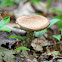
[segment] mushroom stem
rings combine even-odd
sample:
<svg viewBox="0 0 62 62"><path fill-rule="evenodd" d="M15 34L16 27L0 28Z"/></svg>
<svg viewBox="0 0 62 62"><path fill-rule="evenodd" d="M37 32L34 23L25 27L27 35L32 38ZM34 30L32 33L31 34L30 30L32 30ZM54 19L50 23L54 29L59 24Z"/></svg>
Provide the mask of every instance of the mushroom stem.
<svg viewBox="0 0 62 62"><path fill-rule="evenodd" d="M27 31L26 39L26 43L25 41L24 46L30 48L33 37L33 31Z"/></svg>

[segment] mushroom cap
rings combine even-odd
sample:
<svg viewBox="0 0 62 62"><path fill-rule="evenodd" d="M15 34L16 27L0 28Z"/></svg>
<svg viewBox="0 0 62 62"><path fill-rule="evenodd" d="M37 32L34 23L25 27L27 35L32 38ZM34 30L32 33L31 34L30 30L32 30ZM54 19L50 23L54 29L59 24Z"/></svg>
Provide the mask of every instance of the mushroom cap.
<svg viewBox="0 0 62 62"><path fill-rule="evenodd" d="M18 18L17 17L16 23L19 24L20 27L25 30L38 31L42 30L49 26L50 22L51 21L47 20L47 18L43 16L37 15L29 15L27 16L22 16Z"/></svg>

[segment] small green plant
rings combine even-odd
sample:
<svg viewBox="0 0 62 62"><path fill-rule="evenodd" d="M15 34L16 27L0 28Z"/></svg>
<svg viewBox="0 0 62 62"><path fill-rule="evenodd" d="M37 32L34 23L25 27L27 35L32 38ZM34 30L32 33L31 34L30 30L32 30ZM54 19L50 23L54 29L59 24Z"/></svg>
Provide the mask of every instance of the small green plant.
<svg viewBox="0 0 62 62"><path fill-rule="evenodd" d="M30 49L22 46L23 47L20 47L16 49L14 50L16 51L25 49L23 50L29 50L30 52Z"/></svg>
<svg viewBox="0 0 62 62"><path fill-rule="evenodd" d="M5 31L10 32L12 30L9 28L4 26L10 21L10 17L9 16L4 18L2 18L4 19L0 21L0 31ZM19 39L25 41L25 38L21 36L9 36L6 38L12 38ZM24 49L27 50L31 50L25 47L20 47L16 49L15 50L15 51Z"/></svg>
<svg viewBox="0 0 62 62"><path fill-rule="evenodd" d="M9 36L6 38L12 38L21 40L26 41L26 39L24 37L20 36Z"/></svg>
<svg viewBox="0 0 62 62"><path fill-rule="evenodd" d="M52 10L50 11L55 12L62 14L62 11L55 8L50 9Z"/></svg>
<svg viewBox="0 0 62 62"><path fill-rule="evenodd" d="M53 35L53 37L57 39L59 42L61 38L61 35Z"/></svg>
<svg viewBox="0 0 62 62"><path fill-rule="evenodd" d="M60 54L59 53L59 51L53 51L55 52L51 52L54 53L56 55Z"/></svg>
<svg viewBox="0 0 62 62"><path fill-rule="evenodd" d="M26 39L24 37L20 36L9 36L6 38L12 38L21 40L26 41ZM23 47L19 47L13 50L16 50L14 51L21 50L29 50L30 52L30 49L26 47L22 46Z"/></svg>
<svg viewBox="0 0 62 62"><path fill-rule="evenodd" d="M59 19L59 22L55 23L60 27L58 28L62 28L62 15L59 15L54 18L57 18Z"/></svg>
<svg viewBox="0 0 62 62"><path fill-rule="evenodd" d="M49 9L50 5L52 1L53 0L47 0L47 9Z"/></svg>
<svg viewBox="0 0 62 62"><path fill-rule="evenodd" d="M61 32L61 36L62 36L62 15L57 15L59 16L54 17L60 20L55 24L57 24L59 28L59 29L57 30ZM59 12L57 13L61 13L62 12L58 10ZM59 39L60 39L60 38L59 37Z"/></svg>
<svg viewBox="0 0 62 62"><path fill-rule="evenodd" d="M0 7L12 6L15 4L13 3L18 3L23 0L0 0Z"/></svg>
<svg viewBox="0 0 62 62"><path fill-rule="evenodd" d="M10 0L0 0L0 7L2 7L11 6L15 4Z"/></svg>
<svg viewBox="0 0 62 62"><path fill-rule="evenodd" d="M4 19L0 21L0 31L5 31L10 32L12 30L9 28L4 26L10 21L10 17L9 16L4 18L2 18Z"/></svg>
<svg viewBox="0 0 62 62"><path fill-rule="evenodd" d="M58 20L56 24L59 26L59 29L57 30L61 31L61 34L57 35L53 35L53 37L57 39L59 41L60 41L62 34L62 15L57 15L59 16L55 16L54 19L58 19L59 21ZM54 8L50 11L55 12L62 14L62 11L61 11L57 9ZM52 21L53 23L57 21Z"/></svg>
<svg viewBox="0 0 62 62"><path fill-rule="evenodd" d="M30 0L31 3L34 3L39 5L39 6L43 8L43 5L39 2L42 0Z"/></svg>

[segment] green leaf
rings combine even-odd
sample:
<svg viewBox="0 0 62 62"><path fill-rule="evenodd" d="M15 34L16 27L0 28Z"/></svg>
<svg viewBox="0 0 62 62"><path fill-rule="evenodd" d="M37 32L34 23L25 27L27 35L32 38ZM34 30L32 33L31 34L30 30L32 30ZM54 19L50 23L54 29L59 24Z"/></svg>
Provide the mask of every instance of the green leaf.
<svg viewBox="0 0 62 62"><path fill-rule="evenodd" d="M31 51L30 50L30 49L22 46L23 47L20 47L16 49L15 50L15 51L20 50L24 50L22 49L27 50Z"/></svg>
<svg viewBox="0 0 62 62"><path fill-rule="evenodd" d="M50 20L50 26L49 24L48 28L52 26L54 24L60 20L61 19L55 18L54 18Z"/></svg>
<svg viewBox="0 0 62 62"><path fill-rule="evenodd" d="M24 0L16 0L13 2L19 3L23 1Z"/></svg>
<svg viewBox="0 0 62 62"><path fill-rule="evenodd" d="M62 11L55 8L52 8L51 11L56 12L62 14Z"/></svg>
<svg viewBox="0 0 62 62"><path fill-rule="evenodd" d="M37 3L41 0L31 0L29 1L33 3Z"/></svg>
<svg viewBox="0 0 62 62"><path fill-rule="evenodd" d="M47 8L49 8L52 0L47 0Z"/></svg>
<svg viewBox="0 0 62 62"><path fill-rule="evenodd" d="M0 0L0 7L12 6L14 5L14 2L19 3L21 3L19 2L23 0Z"/></svg>
<svg viewBox="0 0 62 62"><path fill-rule="evenodd" d="M28 15L40 15L41 17L41 14L37 13L32 13Z"/></svg>
<svg viewBox="0 0 62 62"><path fill-rule="evenodd" d="M12 6L14 4L13 1L9 0L0 0L1 4L0 2L0 7Z"/></svg>
<svg viewBox="0 0 62 62"><path fill-rule="evenodd" d="M57 29L60 31L62 31L62 28Z"/></svg>
<svg viewBox="0 0 62 62"><path fill-rule="evenodd" d="M54 17L60 20L56 23L59 27L60 28L62 28L62 15L61 15Z"/></svg>
<svg viewBox="0 0 62 62"><path fill-rule="evenodd" d="M54 53L56 55L60 54L59 53L59 51L53 51L55 52L51 52Z"/></svg>
<svg viewBox="0 0 62 62"><path fill-rule="evenodd" d="M40 0L30 0L31 3L33 3L37 4L41 7L43 8L43 6L40 2Z"/></svg>
<svg viewBox="0 0 62 62"><path fill-rule="evenodd" d="M10 32L12 30L10 28L6 27L2 27L1 26L0 31L5 31Z"/></svg>
<svg viewBox="0 0 62 62"><path fill-rule="evenodd" d="M61 37L61 35L53 35L53 37L60 41Z"/></svg>
<svg viewBox="0 0 62 62"><path fill-rule="evenodd" d="M8 17L2 18L4 19L0 21L0 27L2 27L7 24L10 20L10 19L9 15Z"/></svg>
<svg viewBox="0 0 62 62"><path fill-rule="evenodd" d="M20 36L9 36L6 38L12 38L21 40L26 41L24 37Z"/></svg>
<svg viewBox="0 0 62 62"><path fill-rule="evenodd" d="M15 4L11 1L9 0L7 0L3 6L3 7L7 6L11 6Z"/></svg>
<svg viewBox="0 0 62 62"><path fill-rule="evenodd" d="M38 32L34 31L34 36L36 37L40 37L48 30L46 29L39 31Z"/></svg>
<svg viewBox="0 0 62 62"><path fill-rule="evenodd" d="M2 7L4 5L5 1L6 0L0 0L0 7Z"/></svg>

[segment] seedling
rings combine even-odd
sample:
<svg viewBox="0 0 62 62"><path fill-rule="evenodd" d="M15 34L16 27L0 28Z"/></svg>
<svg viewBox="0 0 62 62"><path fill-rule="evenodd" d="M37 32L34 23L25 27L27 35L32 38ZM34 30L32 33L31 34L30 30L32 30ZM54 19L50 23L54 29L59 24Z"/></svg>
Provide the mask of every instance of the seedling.
<svg viewBox="0 0 62 62"><path fill-rule="evenodd" d="M0 2L0 7L12 6L14 3L10 0L0 0L1 4Z"/></svg>
<svg viewBox="0 0 62 62"><path fill-rule="evenodd" d="M61 38L61 35L53 35L53 37L57 39L59 42Z"/></svg>
<svg viewBox="0 0 62 62"><path fill-rule="evenodd" d="M21 40L26 41L26 39L24 37L20 36L9 36L6 38L12 38ZM21 47L17 47L19 48L14 49L15 51L22 50L29 50L30 52L30 49L23 46Z"/></svg>
<svg viewBox="0 0 62 62"><path fill-rule="evenodd" d="M62 11L55 8L50 9L52 10L50 11L55 12L62 14Z"/></svg>
<svg viewBox="0 0 62 62"><path fill-rule="evenodd" d="M14 1L16 3L18 3L23 0L0 0L0 7L12 6L14 5Z"/></svg>
<svg viewBox="0 0 62 62"><path fill-rule="evenodd" d="M8 17L2 18L4 19L0 21L0 31L5 31L10 32L11 30L11 29L7 27L3 27L10 21L10 19L9 15ZM21 36L10 36L6 38L14 38L19 39L25 41L25 38ZM29 51L31 50L25 47L18 47L20 48L15 49L15 51L24 49L25 50L29 50Z"/></svg>
<svg viewBox="0 0 62 62"><path fill-rule="evenodd" d="M53 54L58 55L59 53L59 51L56 51L52 52Z"/></svg>
<svg viewBox="0 0 62 62"><path fill-rule="evenodd" d="M0 31L5 31L10 32L11 30L11 29L7 27L3 27L10 21L10 17L9 16L4 18L0 21Z"/></svg>
<svg viewBox="0 0 62 62"><path fill-rule="evenodd" d="M20 47L14 50L16 51L25 49L23 50L29 50L29 51L31 50L25 47Z"/></svg>
<svg viewBox="0 0 62 62"><path fill-rule="evenodd" d="M40 0L30 0L30 2L34 4L38 4L40 7L44 8L44 7L40 2Z"/></svg>
<svg viewBox="0 0 62 62"><path fill-rule="evenodd" d="M15 36L17 35L13 36L9 36L6 38L12 38L21 40L26 41L26 39L25 38L21 36Z"/></svg>
<svg viewBox="0 0 62 62"><path fill-rule="evenodd" d="M50 5L52 1L53 0L47 0L47 6L46 4L47 8L48 10L50 6Z"/></svg>

